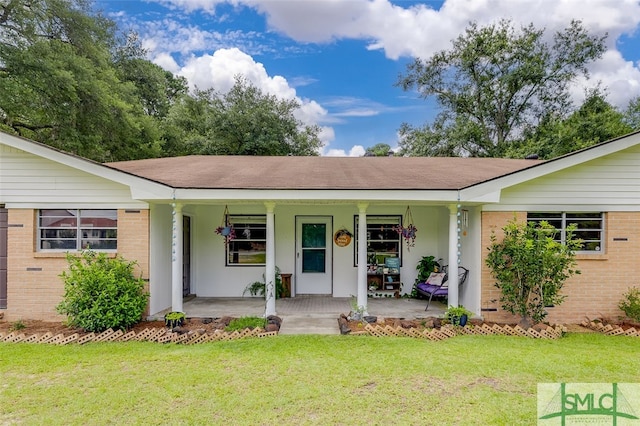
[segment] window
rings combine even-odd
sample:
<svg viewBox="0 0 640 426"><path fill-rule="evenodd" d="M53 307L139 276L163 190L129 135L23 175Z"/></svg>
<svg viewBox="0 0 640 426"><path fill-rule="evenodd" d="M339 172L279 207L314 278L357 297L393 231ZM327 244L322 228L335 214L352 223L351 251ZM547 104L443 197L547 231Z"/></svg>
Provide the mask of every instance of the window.
<svg viewBox="0 0 640 426"><path fill-rule="evenodd" d="M39 211L38 224L38 246L40 250L75 250L88 249L104 251L117 249L117 210L67 209L44 209Z"/></svg>
<svg viewBox="0 0 640 426"><path fill-rule="evenodd" d="M370 264L384 264L387 257L396 257L400 259L400 264L402 259L401 246L401 236L392 228L402 224L402 216L391 215L389 216L367 216L367 262ZM358 228L359 230L359 216L354 216L355 227L354 263L357 267Z"/></svg>
<svg viewBox="0 0 640 426"><path fill-rule="evenodd" d="M526 219L531 222L535 222L546 221L558 230L555 240L562 242L566 241L566 228L572 224L576 224L576 230L573 237L583 240L583 245L580 251L587 252L602 252L604 239L604 214L600 212L594 213L590 212L582 213L555 212L551 213L543 212L529 212Z"/></svg>
<svg viewBox="0 0 640 426"><path fill-rule="evenodd" d="M226 265L265 265L266 261L266 215L229 215L228 219L230 224L233 225L235 232L235 238L228 243L227 248Z"/></svg>

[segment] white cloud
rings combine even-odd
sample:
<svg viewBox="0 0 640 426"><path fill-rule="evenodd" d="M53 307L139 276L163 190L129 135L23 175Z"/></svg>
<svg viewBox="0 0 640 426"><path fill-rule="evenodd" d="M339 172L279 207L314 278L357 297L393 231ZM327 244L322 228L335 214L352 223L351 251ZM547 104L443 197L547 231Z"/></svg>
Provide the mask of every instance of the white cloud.
<svg viewBox="0 0 640 426"><path fill-rule="evenodd" d="M603 55L602 59L593 64L591 68L591 75L592 87L594 82L602 82L602 86L607 88L608 97L608 101L614 105L621 108L625 108L631 98L640 95L640 71L637 65L625 60L618 51L610 50ZM582 84L586 86L587 82L581 81Z"/></svg>
<svg viewBox="0 0 640 426"><path fill-rule="evenodd" d="M350 149L348 153L343 149L329 149L321 153L325 156L344 157L360 157L364 155L366 151L364 147L360 145L355 145Z"/></svg>
<svg viewBox="0 0 640 426"><path fill-rule="evenodd" d="M293 115L304 124L311 125L329 122L329 116L327 110L316 101L298 97L295 88L291 87L283 76L270 76L262 63L255 61L252 57L236 48L231 49L219 49L211 55L207 54L189 59L176 73L186 78L192 90L196 88L203 90L212 88L221 93L225 93L230 90L235 81L235 76L242 75L251 83L265 93L276 96L280 99L295 99L300 105ZM325 146L335 139L334 129L330 127L322 127L319 137ZM164 61L173 65L166 57L159 57Z"/></svg>
<svg viewBox="0 0 640 426"><path fill-rule="evenodd" d="M228 2L225 0L147 0L149 1L161 4L169 8L183 10L189 13L198 10L202 10L207 13L211 14L215 14L216 5Z"/></svg>
<svg viewBox="0 0 640 426"><path fill-rule="evenodd" d="M175 74L180 71L180 67L173 57L167 53L160 53L155 56L153 62L159 66Z"/></svg>

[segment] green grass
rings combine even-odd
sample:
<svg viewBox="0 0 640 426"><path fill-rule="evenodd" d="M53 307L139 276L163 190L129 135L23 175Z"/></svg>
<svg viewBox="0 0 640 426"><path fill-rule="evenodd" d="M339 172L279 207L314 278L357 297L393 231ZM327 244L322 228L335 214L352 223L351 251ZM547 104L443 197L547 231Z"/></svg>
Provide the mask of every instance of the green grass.
<svg viewBox="0 0 640 426"><path fill-rule="evenodd" d="M369 424L374 425L405 424L433 425L452 424L489 424L530 425L536 423L536 385L541 382L640 382L640 339L629 337L609 337L596 334L570 334L558 341L499 336L462 336L438 342L406 338L379 338L359 336L279 336L271 338L209 343L191 346L137 342L59 346L24 344L0 344L0 424L40 424L55 425L116 424L335 425Z"/></svg>
<svg viewBox="0 0 640 426"><path fill-rule="evenodd" d="M229 326L225 327L225 331L230 332L238 330L243 330L247 328L253 329L260 327L264 329L266 326L266 322L265 318L258 317L252 316L244 316L246 317L235 318L229 322Z"/></svg>

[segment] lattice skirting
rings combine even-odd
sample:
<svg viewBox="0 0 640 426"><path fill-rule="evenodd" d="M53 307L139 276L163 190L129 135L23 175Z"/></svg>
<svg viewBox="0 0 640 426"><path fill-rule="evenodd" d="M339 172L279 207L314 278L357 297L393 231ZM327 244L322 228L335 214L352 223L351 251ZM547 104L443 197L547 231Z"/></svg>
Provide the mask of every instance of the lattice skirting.
<svg viewBox="0 0 640 426"><path fill-rule="evenodd" d="M603 325L602 323L593 321L584 321L581 325L585 327L604 334L613 336L618 335L623 335L636 337L640 337L640 331L632 327L625 330L621 327L617 325L610 325L612 324Z"/></svg>
<svg viewBox="0 0 640 426"><path fill-rule="evenodd" d="M366 324L364 330L350 333L352 335L369 335L379 337L390 337L388 336L422 338L437 341L446 339L460 335L506 335L526 337L542 339L542 338L555 339L562 337L566 330L564 326L547 327L539 332L532 328L526 330L517 325L512 327L508 325L501 325L495 324L491 326L484 324L477 326L453 327L443 327L439 329L431 329L419 330L415 328L406 328Z"/></svg>
<svg viewBox="0 0 640 426"><path fill-rule="evenodd" d="M0 342L11 343L41 343L63 345L74 343L81 344L92 342L111 342L142 341L183 344L188 345L216 341L227 341L255 337L260 338L276 336L279 332L266 332L260 328L230 332L216 331L212 333L191 333L179 334L163 328L147 328L137 333L133 331L125 332L121 330L115 330L110 329L98 334L92 333L81 335L77 333L66 336L62 334L55 335L50 332L42 334L25 335L16 331L7 334L0 332Z"/></svg>

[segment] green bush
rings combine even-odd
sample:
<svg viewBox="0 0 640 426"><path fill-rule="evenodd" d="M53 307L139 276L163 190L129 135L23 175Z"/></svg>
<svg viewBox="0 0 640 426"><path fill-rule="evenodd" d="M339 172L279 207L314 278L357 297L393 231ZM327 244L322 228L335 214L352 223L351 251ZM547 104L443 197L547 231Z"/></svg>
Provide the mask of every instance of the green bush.
<svg viewBox="0 0 640 426"><path fill-rule="evenodd" d="M618 306L626 315L626 316L635 321L640 322L640 289L636 287L630 287L623 297Z"/></svg>
<svg viewBox="0 0 640 426"><path fill-rule="evenodd" d="M263 318L250 316L244 317L236 318L230 321L229 326L225 327L225 331L232 332L230 331L243 330L247 328L253 329L259 327L264 329L267 321Z"/></svg>
<svg viewBox="0 0 640 426"><path fill-rule="evenodd" d="M574 238L575 224L567 227L566 240L563 244L555 240L557 230L547 222L543 221L537 224L531 222L519 223L514 219L503 228L504 237L500 242L493 232L486 263L496 281L495 286L501 290L500 300L503 309L513 314L520 315L524 321L542 322L547 314L547 307L560 305L566 297L560 292L565 282L570 276L581 273L576 268L575 251L582 246L582 240Z"/></svg>
<svg viewBox="0 0 640 426"><path fill-rule="evenodd" d="M106 254L88 250L82 252L80 256L68 254L67 259L69 270L64 272L60 275L64 282L64 295L63 300L57 307L57 311L68 316L68 324L92 332L100 332L110 328L117 329L126 329L139 322L147 304L147 294L144 290L144 281L140 278L135 278L133 272L135 262L129 262L119 256L110 259Z"/></svg>

